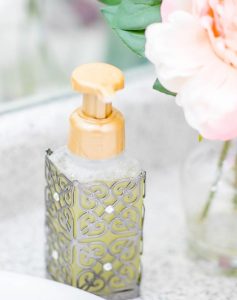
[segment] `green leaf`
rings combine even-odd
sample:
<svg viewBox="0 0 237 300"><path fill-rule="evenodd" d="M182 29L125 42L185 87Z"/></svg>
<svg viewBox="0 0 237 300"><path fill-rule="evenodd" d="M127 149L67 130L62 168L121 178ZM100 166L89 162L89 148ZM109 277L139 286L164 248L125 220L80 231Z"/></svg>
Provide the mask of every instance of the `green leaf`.
<svg viewBox="0 0 237 300"><path fill-rule="evenodd" d="M169 91L164 87L162 85L158 79L157 79L154 84L153 87L153 89L160 91L162 93L173 96L176 96L176 94L170 91Z"/></svg>
<svg viewBox="0 0 237 300"><path fill-rule="evenodd" d="M120 4L122 0L98 0L101 2L108 5L115 5Z"/></svg>
<svg viewBox="0 0 237 300"><path fill-rule="evenodd" d="M106 20L125 44L134 52L140 56L144 56L145 42L145 31L146 27L152 23L160 21L160 6L161 0L122 0L120 4L116 5L109 5L103 8L102 11Z"/></svg>
<svg viewBox="0 0 237 300"><path fill-rule="evenodd" d="M112 28L113 28L113 24L114 18L118 9L118 5L114 6L109 6L102 9L101 10L101 11L105 18Z"/></svg>
<svg viewBox="0 0 237 300"><path fill-rule="evenodd" d="M145 46L145 35L144 30L140 31L127 31L116 28L113 28L114 30L120 38L125 44L125 45L138 55L143 57L144 56ZM101 10L105 18L108 22L110 24L114 23L113 22L114 16L116 13L118 7L116 6L110 6L112 7L107 7Z"/></svg>
<svg viewBox="0 0 237 300"><path fill-rule="evenodd" d="M149 25L156 22L160 22L161 21L160 10L160 4L153 5L149 5L149 4L145 2L144 4L140 3L136 3L136 1L129 0L125 0L120 4L116 13L113 24L114 27L117 28L124 30L143 30Z"/></svg>
<svg viewBox="0 0 237 300"><path fill-rule="evenodd" d="M127 31L118 29L114 29L115 31L128 48L129 48L138 55L143 57L145 56L144 51L145 53L145 36L144 31Z"/></svg>

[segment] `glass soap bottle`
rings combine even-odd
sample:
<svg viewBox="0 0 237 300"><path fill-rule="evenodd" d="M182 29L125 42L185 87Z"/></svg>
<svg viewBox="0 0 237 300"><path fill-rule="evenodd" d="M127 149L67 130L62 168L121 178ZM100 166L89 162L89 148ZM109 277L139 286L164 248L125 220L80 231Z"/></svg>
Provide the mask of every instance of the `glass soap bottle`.
<svg viewBox="0 0 237 300"><path fill-rule="evenodd" d="M141 257L143 245L143 238L142 234L144 215L143 199L145 194L145 173L138 162L124 153L125 140L123 115L116 109L112 107L111 100L115 92L124 87L124 77L121 71L114 66L102 63L83 65L77 68L72 75L72 85L75 90L84 94L82 107L74 111L70 117L70 129L68 145L55 151L47 150L45 173L47 185L45 190L47 242L46 259L48 275L53 279L82 289L108 299L130 299L138 296L141 277Z"/></svg>

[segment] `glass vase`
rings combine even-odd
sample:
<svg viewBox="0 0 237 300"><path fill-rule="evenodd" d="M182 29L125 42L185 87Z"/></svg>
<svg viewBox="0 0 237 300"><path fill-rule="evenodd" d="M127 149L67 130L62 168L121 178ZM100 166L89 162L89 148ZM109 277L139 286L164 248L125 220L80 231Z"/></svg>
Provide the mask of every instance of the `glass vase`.
<svg viewBox="0 0 237 300"><path fill-rule="evenodd" d="M200 143L187 159L184 165L183 176L183 191L185 203L189 248L194 256L203 262L209 262L203 265L210 267L216 271L230 275L237 275L237 173L237 144L235 140L224 142L216 142L204 141Z"/></svg>

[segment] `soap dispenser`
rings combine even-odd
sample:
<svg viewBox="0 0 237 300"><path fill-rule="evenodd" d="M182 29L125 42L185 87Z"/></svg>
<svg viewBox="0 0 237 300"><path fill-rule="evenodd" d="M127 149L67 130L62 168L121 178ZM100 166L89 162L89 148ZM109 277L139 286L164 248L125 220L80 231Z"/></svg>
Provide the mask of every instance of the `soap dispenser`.
<svg viewBox="0 0 237 300"><path fill-rule="evenodd" d="M46 258L47 271L50 278L63 283L71 285L103 297L107 299L129 299L139 296L139 289L141 278L141 257L143 246L143 230L144 210L143 201L145 194L145 174L137 160L124 153L125 143L124 117L118 110L113 107L111 102L115 96L115 92L124 87L124 77L122 72L112 65L101 63L81 65L72 73L72 85L74 90L83 94L83 105L71 114L68 145L53 151L47 149L45 166L46 186L45 190L46 212L46 233L47 237Z"/></svg>

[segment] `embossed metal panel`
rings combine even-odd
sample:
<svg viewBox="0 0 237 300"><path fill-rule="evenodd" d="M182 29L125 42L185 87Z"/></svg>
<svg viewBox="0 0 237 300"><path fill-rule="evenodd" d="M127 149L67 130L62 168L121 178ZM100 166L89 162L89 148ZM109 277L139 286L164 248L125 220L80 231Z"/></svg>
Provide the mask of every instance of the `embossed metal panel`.
<svg viewBox="0 0 237 300"><path fill-rule="evenodd" d="M45 191L46 209L47 248L46 255L48 273L53 279L110 299L124 299L138 296L141 276L141 267L140 256L142 252L142 233L144 213L143 200L145 191L145 172L141 173L138 177L121 179L111 182L97 181L82 183L76 180L72 181L59 171L51 161L49 153L46 157L46 164L45 173L47 184Z"/></svg>

